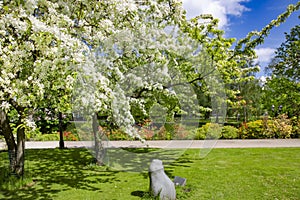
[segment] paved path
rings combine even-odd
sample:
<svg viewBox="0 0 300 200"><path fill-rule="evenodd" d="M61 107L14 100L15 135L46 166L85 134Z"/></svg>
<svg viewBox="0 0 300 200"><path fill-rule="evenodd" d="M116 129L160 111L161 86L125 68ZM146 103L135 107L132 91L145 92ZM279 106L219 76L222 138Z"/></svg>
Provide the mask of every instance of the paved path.
<svg viewBox="0 0 300 200"><path fill-rule="evenodd" d="M147 141L146 143L142 143L138 141L109 141L105 144L109 147L113 147L117 148L124 147L133 147L137 148L139 147L162 148L222 148L265 148L288 147L300 147L300 139L263 139L259 140L182 140L160 141ZM29 149L56 148L59 147L59 141L48 141L46 142L26 142L26 148ZM75 142L65 141L65 146L68 148L72 148L89 147L93 145L93 142L85 141ZM0 142L0 149L5 149L6 147L5 142Z"/></svg>

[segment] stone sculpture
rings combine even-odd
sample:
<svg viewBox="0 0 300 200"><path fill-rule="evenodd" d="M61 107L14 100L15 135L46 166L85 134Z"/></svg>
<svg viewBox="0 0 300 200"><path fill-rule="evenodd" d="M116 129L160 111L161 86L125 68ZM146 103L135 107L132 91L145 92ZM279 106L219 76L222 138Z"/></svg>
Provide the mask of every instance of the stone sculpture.
<svg viewBox="0 0 300 200"><path fill-rule="evenodd" d="M171 181L169 177L165 174L163 164L161 160L155 159L151 162L149 169L150 185L150 190L152 194L155 198L159 196L160 200L176 200L176 192L174 183Z"/></svg>

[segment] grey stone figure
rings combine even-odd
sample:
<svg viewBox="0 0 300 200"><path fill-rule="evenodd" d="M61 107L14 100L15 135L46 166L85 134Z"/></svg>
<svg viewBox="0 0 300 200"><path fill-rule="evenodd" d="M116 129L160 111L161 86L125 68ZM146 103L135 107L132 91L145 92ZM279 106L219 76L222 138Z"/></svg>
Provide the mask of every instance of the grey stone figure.
<svg viewBox="0 0 300 200"><path fill-rule="evenodd" d="M150 190L152 194L155 197L159 196L160 200L176 200L176 192L174 183L171 181L169 177L165 174L163 164L161 160L155 159L151 162L149 169L150 185Z"/></svg>

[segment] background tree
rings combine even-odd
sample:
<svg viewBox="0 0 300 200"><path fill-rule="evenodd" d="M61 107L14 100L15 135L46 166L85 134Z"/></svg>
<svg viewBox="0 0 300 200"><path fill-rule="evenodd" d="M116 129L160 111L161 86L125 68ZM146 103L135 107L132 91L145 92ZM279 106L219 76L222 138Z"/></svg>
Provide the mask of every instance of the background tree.
<svg viewBox="0 0 300 200"><path fill-rule="evenodd" d="M292 116L299 117L300 115L300 108L299 110L300 102L300 83L298 82L294 82L289 79L282 77L278 77L272 76L272 78L269 78L264 86L264 97L263 99L264 107L272 117L279 115L278 114L286 113L289 117L294 117Z"/></svg>
<svg viewBox="0 0 300 200"><path fill-rule="evenodd" d="M275 51L275 56L270 64L268 65L267 70L275 76L278 77L283 77L288 79L291 81L295 82L299 82L300 80L300 47L299 49L300 43L300 25L297 25L291 29L289 33L285 33L285 42L283 42L279 48Z"/></svg>
<svg viewBox="0 0 300 200"><path fill-rule="evenodd" d="M285 33L287 39L281 45L275 52L275 56L272 61L267 67L267 71L271 77L267 79L264 89L265 93L265 106L268 111L274 115L276 115L281 112L287 113L290 117L295 116L299 117L300 113L299 107L300 105L300 84L299 80L300 74L300 47L300 26L297 25L291 29L289 33Z"/></svg>
<svg viewBox="0 0 300 200"><path fill-rule="evenodd" d="M233 97L233 99L230 99L228 117L232 117L238 121L242 121L247 122L248 120L252 120L261 115L263 111L262 110L261 102L262 92L262 86L261 81L255 78L255 73L259 70L258 63L255 63L254 59L250 59L245 65L244 69L245 69L244 76L243 74L245 80L241 82L235 81L228 85L228 87L236 90L237 92Z"/></svg>

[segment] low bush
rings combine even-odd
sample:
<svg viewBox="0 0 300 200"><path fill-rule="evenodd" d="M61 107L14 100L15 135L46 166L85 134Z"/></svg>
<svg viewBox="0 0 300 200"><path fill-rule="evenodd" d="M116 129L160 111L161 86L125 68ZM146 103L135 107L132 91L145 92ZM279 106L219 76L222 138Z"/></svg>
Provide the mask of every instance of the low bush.
<svg viewBox="0 0 300 200"><path fill-rule="evenodd" d="M284 129L280 129L282 134L279 136L283 136L283 138L291 138L293 133L293 127L292 120L287 118L288 117L286 114L285 116L281 116L283 117L279 120L281 120L281 124L279 124L279 127L283 127L281 126L283 122L284 123L285 127Z"/></svg>
<svg viewBox="0 0 300 200"><path fill-rule="evenodd" d="M274 132L275 138L291 138L293 128L291 119L289 119L287 115L281 115L279 116L273 120L274 126Z"/></svg>
<svg viewBox="0 0 300 200"><path fill-rule="evenodd" d="M207 123L201 127L196 129L194 133L194 139L198 140L209 139L219 139L221 137L222 133L222 126L218 125L220 124L212 123Z"/></svg>
<svg viewBox="0 0 300 200"><path fill-rule="evenodd" d="M44 134L40 135L33 140L37 141L58 141L59 139L59 135L56 133L52 133L54 134Z"/></svg>
<svg viewBox="0 0 300 200"><path fill-rule="evenodd" d="M189 133L191 132L183 125L179 124L168 124L165 126L163 126L159 128L157 127L142 127L139 131L139 135L140 133L141 137L147 140L184 140L193 139L193 135Z"/></svg>
<svg viewBox="0 0 300 200"><path fill-rule="evenodd" d="M244 122L240 128L239 133L239 137L242 139L254 139L263 138L263 130L264 132L263 124L263 120L257 120L251 122L245 123Z"/></svg>
<svg viewBox="0 0 300 200"><path fill-rule="evenodd" d="M256 139L277 138L283 138L281 139L295 137L295 133L292 131L298 131L298 129L297 128L293 128L292 120L287 117L288 116L283 114L273 119L268 119L258 120L246 123L243 123L239 129L239 138L244 139Z"/></svg>
<svg viewBox="0 0 300 200"><path fill-rule="evenodd" d="M170 140L172 137L172 133L171 135L170 129L171 131L174 130L169 127L165 128L167 127L163 126L162 127L161 126L157 132L156 130L156 134L154 131L152 131L153 135L151 139L156 140Z"/></svg>
<svg viewBox="0 0 300 200"><path fill-rule="evenodd" d="M50 134L43 134L38 131L32 131L34 132L27 133L26 136L26 140L29 141L58 141L60 138L59 132L57 132ZM71 132L65 131L63 133L63 137L65 141L78 141L79 139L77 135Z"/></svg>
<svg viewBox="0 0 300 200"><path fill-rule="evenodd" d="M64 140L67 141L78 141L79 139L77 135L78 134L75 134L69 131L64 131L63 134ZM59 136L59 133L58 134Z"/></svg>
<svg viewBox="0 0 300 200"><path fill-rule="evenodd" d="M174 133L172 139L179 140L188 140L193 139L193 135L190 132L186 126L180 124L176 124L175 127Z"/></svg>
<svg viewBox="0 0 300 200"><path fill-rule="evenodd" d="M167 123L163 126L159 127L147 125L143 125L139 129L139 133L142 138L148 140L183 140L194 139L198 140L209 139L234 139L238 138L243 139L256 139L279 138L300 138L300 121L297 117L289 118L284 114L272 119L267 117L241 124L239 128L228 124L223 127L221 125L214 123L205 123L202 127L195 129L181 124L171 123ZM93 133L91 133L90 127L82 127L68 126L64 134L64 140L68 141L89 140L93 139ZM47 134L42 134L38 128L37 129L26 132L26 140L44 141L59 140L59 133ZM134 140L130 136L120 129L115 128L110 130L108 127L102 127L109 140ZM0 136L0 140L4 140L2 135Z"/></svg>
<svg viewBox="0 0 300 200"><path fill-rule="evenodd" d="M27 129L25 136L26 136L26 140L28 141L33 140L37 140L35 139L39 137L43 134L41 133L39 128L34 128L36 129L28 130Z"/></svg>
<svg viewBox="0 0 300 200"><path fill-rule="evenodd" d="M237 128L233 126L227 125L228 126L224 126L221 133L221 139L234 139L238 138L238 130Z"/></svg>
<svg viewBox="0 0 300 200"><path fill-rule="evenodd" d="M114 130L110 130L106 131L106 134L109 140L131 140L129 139L133 140L132 139L130 136L120 129L112 129Z"/></svg>
<svg viewBox="0 0 300 200"><path fill-rule="evenodd" d="M300 119L296 118L298 117L293 117L291 120L293 128L292 129L292 133L291 137L294 138L299 138L300 136Z"/></svg>
<svg viewBox="0 0 300 200"><path fill-rule="evenodd" d="M208 123L197 129L194 132L194 139L198 140L211 139L234 139L238 138L238 129L233 126L228 125L223 127L221 125L214 123Z"/></svg>
<svg viewBox="0 0 300 200"><path fill-rule="evenodd" d="M151 129L147 127L141 127L139 130L139 134L143 139L148 140L153 140L156 135L154 129Z"/></svg>

